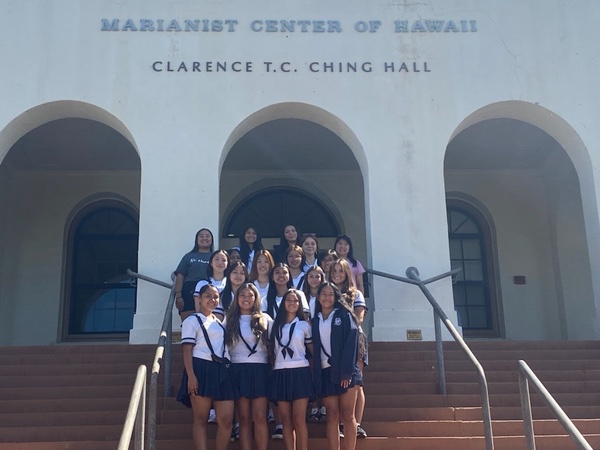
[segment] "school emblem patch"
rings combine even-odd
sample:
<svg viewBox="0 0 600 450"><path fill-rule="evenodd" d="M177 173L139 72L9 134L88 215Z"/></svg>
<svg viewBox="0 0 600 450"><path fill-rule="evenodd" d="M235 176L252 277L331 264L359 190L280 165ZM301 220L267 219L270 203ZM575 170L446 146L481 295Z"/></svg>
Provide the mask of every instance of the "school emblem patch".
<svg viewBox="0 0 600 450"><path fill-rule="evenodd" d="M336 318L334 321L334 325L339 326L340 326L342 322L340 317Z"/></svg>

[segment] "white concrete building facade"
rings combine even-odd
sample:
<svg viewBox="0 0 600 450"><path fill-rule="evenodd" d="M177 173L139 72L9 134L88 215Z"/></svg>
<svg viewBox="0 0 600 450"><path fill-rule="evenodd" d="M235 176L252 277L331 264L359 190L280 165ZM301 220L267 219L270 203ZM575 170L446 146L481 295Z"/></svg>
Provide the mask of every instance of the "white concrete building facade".
<svg viewBox="0 0 600 450"><path fill-rule="evenodd" d="M414 265L425 279L460 266L463 275L429 285L442 307L469 337L512 339L600 339L600 146L600 94L596 80L600 56L592 31L600 18L600 3L591 0L427 1L419 3L345 0L295 2L190 1L2 1L3 24L0 34L0 255L0 345L30 345L94 339L128 339L133 343L155 343L169 292L141 281L135 288L125 274L126 267L167 282L182 255L191 249L198 228L211 228L219 248L235 245L235 216L269 195L299 198L296 209L310 218L311 207L321 208L336 231L352 236L357 257L368 268L399 275ZM408 331L420 330L425 340L433 339L432 310L418 288L373 276L369 284L370 336L374 341L406 340ZM321 248L333 245L333 233L321 238ZM266 246L276 243L275 236L266 233ZM306 231L314 231L305 217Z"/></svg>

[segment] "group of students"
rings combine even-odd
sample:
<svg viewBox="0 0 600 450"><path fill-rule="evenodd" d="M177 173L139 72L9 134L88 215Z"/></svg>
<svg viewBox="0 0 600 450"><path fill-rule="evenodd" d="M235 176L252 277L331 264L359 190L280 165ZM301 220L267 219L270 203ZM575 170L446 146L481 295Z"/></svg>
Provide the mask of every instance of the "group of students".
<svg viewBox="0 0 600 450"><path fill-rule="evenodd" d="M294 225L287 225L279 246L272 253L263 248L256 228L248 227L241 236L239 246L229 250L214 250L212 232L202 228L196 235L194 249L183 257L176 271L175 291L176 305L182 319L182 348L185 369L177 399L193 410L193 441L196 449L208 449L207 428L211 407L216 411L216 450L226 449L230 441L234 419L239 423L239 438L242 450L267 450L269 440L267 412L272 401L276 424L274 438L283 438L286 450L308 448L307 410L309 421L326 421L326 433L329 449L340 449L340 436L344 437L344 449L354 449L357 437L367 437L360 424L364 407L362 370L367 360L367 344L361 325L367 309L362 291L362 266L353 256L351 239L344 235L337 237L334 249L319 253L317 238L311 234L299 236Z"/></svg>

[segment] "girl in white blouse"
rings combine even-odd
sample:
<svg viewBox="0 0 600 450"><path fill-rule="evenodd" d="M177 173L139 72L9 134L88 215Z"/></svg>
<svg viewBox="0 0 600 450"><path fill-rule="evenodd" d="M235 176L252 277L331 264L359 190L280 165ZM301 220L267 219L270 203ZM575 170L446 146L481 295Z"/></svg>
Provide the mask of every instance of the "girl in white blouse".
<svg viewBox="0 0 600 450"><path fill-rule="evenodd" d="M231 372L234 383L241 397L236 402L236 409L240 425L240 442L242 450L252 450L252 435L254 429L254 439L257 450L267 450L268 442L268 433L266 413L267 409L267 393L270 370L269 356L267 348L268 341L267 337L269 325L274 321L267 314L262 312L261 301L258 291L253 283L245 283L237 291L233 302L227 312L225 324L227 332L227 344L231 360Z"/></svg>
<svg viewBox="0 0 600 450"><path fill-rule="evenodd" d="M305 319L301 301L301 293L295 289L289 289L284 295L270 333L271 346L273 353L274 365L271 377L269 391L271 401L277 402L283 421L283 437L286 450L307 450L308 442L308 432L305 417L307 406L310 399L314 397L312 378L307 354L312 354L312 343L311 326Z"/></svg>

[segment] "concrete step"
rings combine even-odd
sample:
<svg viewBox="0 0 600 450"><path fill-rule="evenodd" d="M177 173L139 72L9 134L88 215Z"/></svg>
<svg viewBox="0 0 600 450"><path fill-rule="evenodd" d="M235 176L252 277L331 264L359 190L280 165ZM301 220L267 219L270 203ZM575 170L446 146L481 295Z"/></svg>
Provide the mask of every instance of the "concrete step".
<svg viewBox="0 0 600 450"><path fill-rule="evenodd" d="M534 349L524 350L487 350L480 349L473 352L477 358L483 363L489 360L507 360L516 361L520 360L531 361L543 360L576 359L600 359L600 348L592 350L581 349L567 350ZM425 351L411 350L379 351L373 351L370 347L369 354L377 359L385 360L392 359L415 361L436 361L436 352L434 349ZM468 361L467 356L460 350L444 350L444 356L446 361Z"/></svg>
<svg viewBox="0 0 600 450"><path fill-rule="evenodd" d="M94 354L137 354L141 355L152 356L156 349L156 345L148 344L142 344L140 345L117 342L108 342L104 344L63 344L47 346L0 346L0 355L4 356L9 355L18 355L26 357L34 355L44 356L49 354L56 355L66 355L79 354L83 355Z"/></svg>
<svg viewBox="0 0 600 450"><path fill-rule="evenodd" d="M484 430L482 421L428 421L378 422L363 421L362 425L371 438L398 437L484 437ZM188 420L177 424L162 424L158 426L157 434L160 440L175 440L187 435L191 437L192 421L190 417ZM523 421L494 421L492 425L494 436L500 437L505 436L520 436L524 435ZM534 431L537 436L566 434L559 422L555 420L534 421ZM600 419L591 419L587 420L577 420L574 423L582 434L597 434L600 430ZM326 430L325 423L308 423L309 437L314 438L324 438ZM216 432L216 425L208 425L208 437L214 437ZM269 425L270 433L274 427Z"/></svg>
<svg viewBox="0 0 600 450"><path fill-rule="evenodd" d="M125 415L120 413L122 424L108 425L77 425L69 426L65 425L57 426L37 426L5 427L1 428L0 439L0 443L5 442L18 442L24 440L31 442L43 442L48 441L52 442L69 441L111 441L118 440L122 431ZM4 448L2 443L0 448Z"/></svg>
<svg viewBox="0 0 600 450"><path fill-rule="evenodd" d="M472 437L454 438L442 437L438 438L432 437L390 437L370 438L358 440L356 450L442 450L481 450L485 448L485 442L483 437ZM536 438L536 449L541 450L578 450L577 446L566 435L542 436ZM494 450L509 450L526 449L525 437L519 436L513 437L502 437L494 438ZM193 445L191 441L181 439L179 440L162 440L157 442L157 450L193 450ZM310 438L310 450L327 450L327 444L324 438ZM586 436L593 448L600 448L600 434ZM274 450L284 450L283 441L270 440L269 449ZM233 450L239 449L239 443L235 442L228 447ZM212 439L209 443L209 448L215 448Z"/></svg>
<svg viewBox="0 0 600 450"><path fill-rule="evenodd" d="M151 365L155 346L100 345L84 346L71 346L0 348L0 416L0 450L47 450L116 448L137 368L141 364ZM455 344L444 344L449 395L438 395L435 350L434 343L372 343L370 350L371 365L365 369L367 401L363 424L370 438L358 442L358 449L422 449L467 450L484 448L479 391L476 374L471 364ZM497 450L525 449L515 360L525 359L596 448L600 446L600 342L552 342L548 343L476 342L472 347L482 360L490 388L495 445ZM159 399L159 449L191 449L191 411L171 398ZM575 449L541 399L533 393L532 400L538 449L546 450ZM311 450L326 449L324 424L309 424ZM183 369L180 346L175 346L172 391L176 392ZM283 449L283 442L271 441L269 449ZM215 427L209 427L209 436L214 436ZM234 443L230 448L237 449L240 444Z"/></svg>
<svg viewBox="0 0 600 450"><path fill-rule="evenodd" d="M43 385L46 388L57 387L96 386L128 386L132 388L135 378L136 372L131 372L119 374L91 374L83 377L79 374L69 375L54 375L50 376L47 374L42 375L4 376L1 378L2 384L2 388L19 388Z"/></svg>
<svg viewBox="0 0 600 450"><path fill-rule="evenodd" d="M0 377L10 376L15 377L44 376L62 376L77 375L81 376L98 375L99 365L94 363L84 364L79 363L67 364L62 364L58 363L47 365L21 365L17 364L9 366L0 366ZM106 364L110 369L104 370L101 373L116 374L136 374L139 365L144 364L137 361L132 361L115 364Z"/></svg>
<svg viewBox="0 0 600 450"><path fill-rule="evenodd" d="M528 341L492 340L467 340L468 346L475 352L481 350L487 351L500 350L517 350L519 351L532 349L551 350L596 350L600 349L600 342L592 340L584 341L553 341L549 340L539 341L526 340ZM369 351L435 351L435 343L426 341L412 341L410 342L369 342ZM444 351L462 351L458 343L451 341L447 341L443 343Z"/></svg>
<svg viewBox="0 0 600 450"><path fill-rule="evenodd" d="M113 398L107 397L111 394L109 392L105 398L98 398L93 400L68 399L64 398L45 401L33 400L5 400L0 403L0 414L8 414L29 413L33 411L42 413L57 412L78 412L85 413L90 410L95 411L126 411L129 403L129 398L123 397Z"/></svg>
<svg viewBox="0 0 600 450"><path fill-rule="evenodd" d="M126 412L122 411L117 411L110 410L106 411L86 411L83 415L81 411L71 412L51 412L43 413L39 412L9 413L0 414L0 430L6 427L21 427L62 426L66 425L73 426L104 425L117 425L122 426Z"/></svg>
<svg viewBox="0 0 600 450"><path fill-rule="evenodd" d="M11 400L36 400L41 401L64 399L62 398L84 400L92 402L96 399L107 397L106 385L104 386L77 386L73 387L69 386L47 387L40 389L28 387L29 388L0 388L0 398L3 402ZM135 377L130 377L130 384L110 386L110 396L117 398L125 398L131 395L132 390Z"/></svg>

